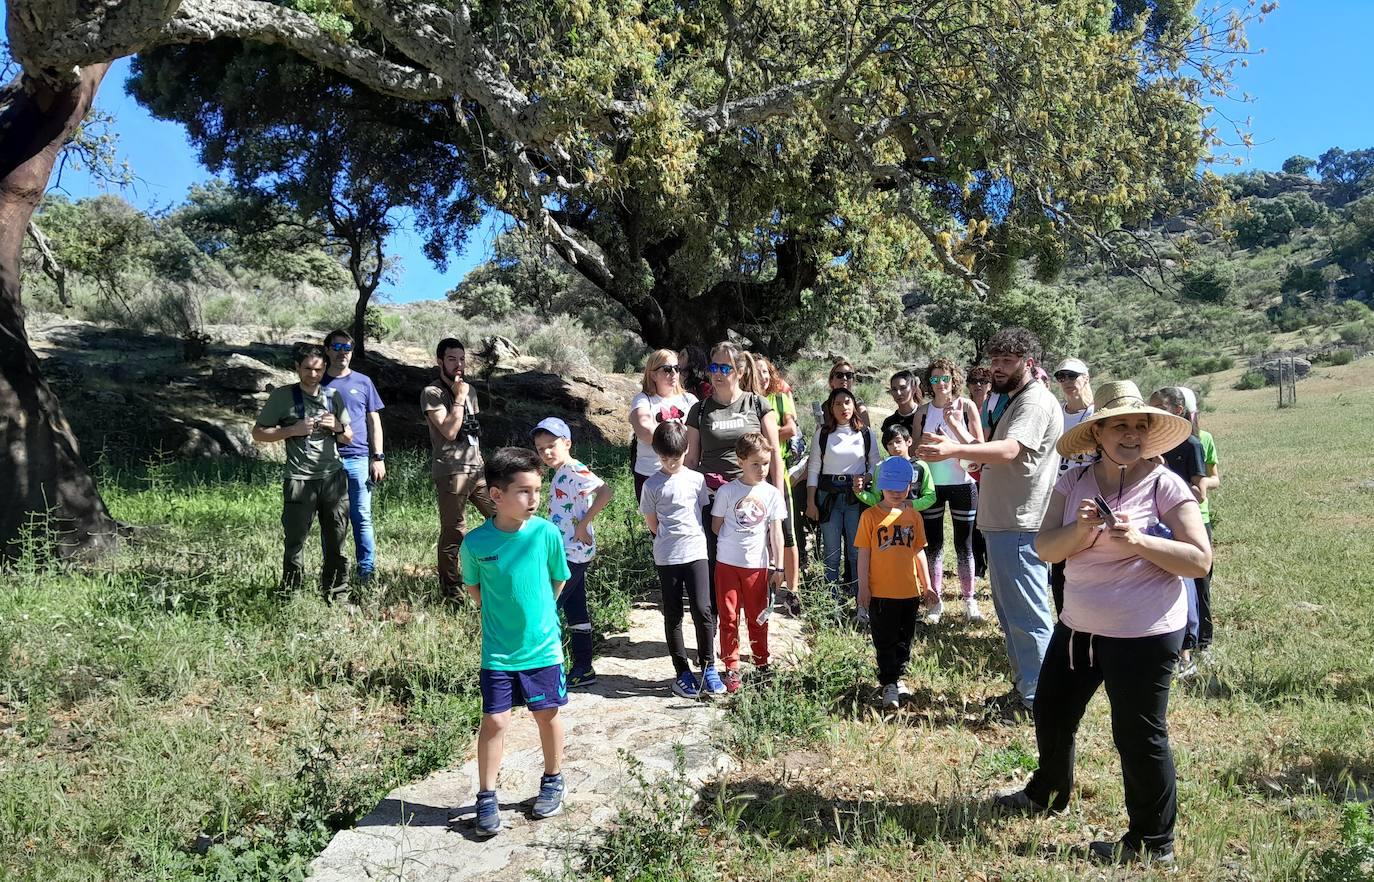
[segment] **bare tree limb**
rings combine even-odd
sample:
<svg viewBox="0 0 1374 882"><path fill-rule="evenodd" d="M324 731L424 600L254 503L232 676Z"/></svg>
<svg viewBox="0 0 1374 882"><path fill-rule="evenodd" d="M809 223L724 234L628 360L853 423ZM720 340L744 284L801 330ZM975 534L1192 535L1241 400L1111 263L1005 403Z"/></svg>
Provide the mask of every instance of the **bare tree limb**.
<svg viewBox="0 0 1374 882"><path fill-rule="evenodd" d="M66 289L66 272L57 259L46 236L31 218L27 226L27 233L37 248L40 256L42 268L45 274L55 283L59 300L64 308L73 308L73 303Z"/></svg>

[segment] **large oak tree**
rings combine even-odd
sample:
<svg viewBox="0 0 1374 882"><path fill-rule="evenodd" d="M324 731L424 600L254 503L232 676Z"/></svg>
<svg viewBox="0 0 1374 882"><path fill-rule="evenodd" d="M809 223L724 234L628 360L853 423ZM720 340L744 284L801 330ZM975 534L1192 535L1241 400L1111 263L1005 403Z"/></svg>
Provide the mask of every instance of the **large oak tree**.
<svg viewBox="0 0 1374 882"><path fill-rule="evenodd" d="M23 73L0 97L0 331L3 341L0 479L20 500L0 513L0 539L10 539L32 512L51 509L76 548L101 544L112 526L25 338L18 276L20 237L52 169L52 157L88 109L110 60L166 46L233 40L278 46L347 80L394 114L433 119L433 138L451 144L457 128L472 155L468 183L489 203L518 216L586 279L625 308L650 346L708 339L734 329L777 351L798 338L797 317L814 325L832 316L877 314L873 283L920 264L937 265L981 293L1016 259L1032 255L1051 266L1074 237L1111 249L1114 231L1194 175L1213 135L1204 128L1205 102L1228 89L1228 63L1244 50L1243 15L1219 22L1197 21L1185 0L924 0L875 4L864 0L718 0L707 2L551 0L541 3L384 0L11 0L6 28Z"/></svg>

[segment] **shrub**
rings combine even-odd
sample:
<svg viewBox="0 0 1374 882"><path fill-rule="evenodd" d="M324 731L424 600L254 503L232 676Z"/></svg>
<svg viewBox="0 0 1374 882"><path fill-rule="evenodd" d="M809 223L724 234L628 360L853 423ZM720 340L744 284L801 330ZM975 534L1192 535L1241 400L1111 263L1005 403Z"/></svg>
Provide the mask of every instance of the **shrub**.
<svg viewBox="0 0 1374 882"><path fill-rule="evenodd" d="M1369 882L1374 879L1374 825L1371 821L1368 807L1361 803L1348 803L1342 807L1342 824L1339 844L1329 848L1317 855L1309 878L1315 882Z"/></svg>
<svg viewBox="0 0 1374 882"><path fill-rule="evenodd" d="M1341 327L1338 332L1339 337L1342 342L1350 344L1365 343L1374 337L1374 324L1368 321L1362 322L1351 322Z"/></svg>
<svg viewBox="0 0 1374 882"><path fill-rule="evenodd" d="M1236 383L1234 388L1238 390L1251 390L1263 388L1266 384L1266 380L1265 376L1261 371L1255 370L1249 370L1242 375Z"/></svg>
<svg viewBox="0 0 1374 882"><path fill-rule="evenodd" d="M1336 366L1349 364L1354 360L1354 356L1353 352L1347 349L1340 349L1330 353L1327 359L1330 364Z"/></svg>
<svg viewBox="0 0 1374 882"><path fill-rule="evenodd" d="M1224 303L1230 294L1233 281L1230 275L1218 268L1209 266L1188 270L1181 275L1181 294L1189 300L1208 303Z"/></svg>

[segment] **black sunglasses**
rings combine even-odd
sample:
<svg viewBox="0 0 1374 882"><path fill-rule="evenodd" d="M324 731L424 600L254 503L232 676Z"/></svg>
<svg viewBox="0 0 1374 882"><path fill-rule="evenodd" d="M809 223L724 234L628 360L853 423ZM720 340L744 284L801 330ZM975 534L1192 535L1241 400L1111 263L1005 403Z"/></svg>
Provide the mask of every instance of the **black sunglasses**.
<svg viewBox="0 0 1374 882"><path fill-rule="evenodd" d="M1054 374L1054 379L1061 382L1077 379L1081 375L1075 372L1067 371L1061 371Z"/></svg>
<svg viewBox="0 0 1374 882"><path fill-rule="evenodd" d="M675 364L667 364L659 366L656 370L659 372L670 374L677 374L681 372L681 368Z"/></svg>
<svg viewBox="0 0 1374 882"><path fill-rule="evenodd" d="M831 379L852 380L856 377L855 373L851 371L852 372L836 372L831 374Z"/></svg>

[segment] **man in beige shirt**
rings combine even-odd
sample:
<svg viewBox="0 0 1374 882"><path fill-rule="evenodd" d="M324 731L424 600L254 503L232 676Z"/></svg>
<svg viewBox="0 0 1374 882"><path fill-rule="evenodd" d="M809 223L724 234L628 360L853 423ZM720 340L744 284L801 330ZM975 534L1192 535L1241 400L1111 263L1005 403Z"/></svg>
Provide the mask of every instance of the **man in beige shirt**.
<svg viewBox="0 0 1374 882"><path fill-rule="evenodd" d="M459 596L462 590L459 553L466 531L466 507L470 501L485 518L492 518L495 511L483 474L484 464L479 444L480 428L476 416L478 409L475 396L465 378L465 346L455 338L444 338L436 347L437 376L421 391L421 409L427 423L432 449L432 475L437 495L440 525L438 541L438 571L441 590L448 596Z"/></svg>

